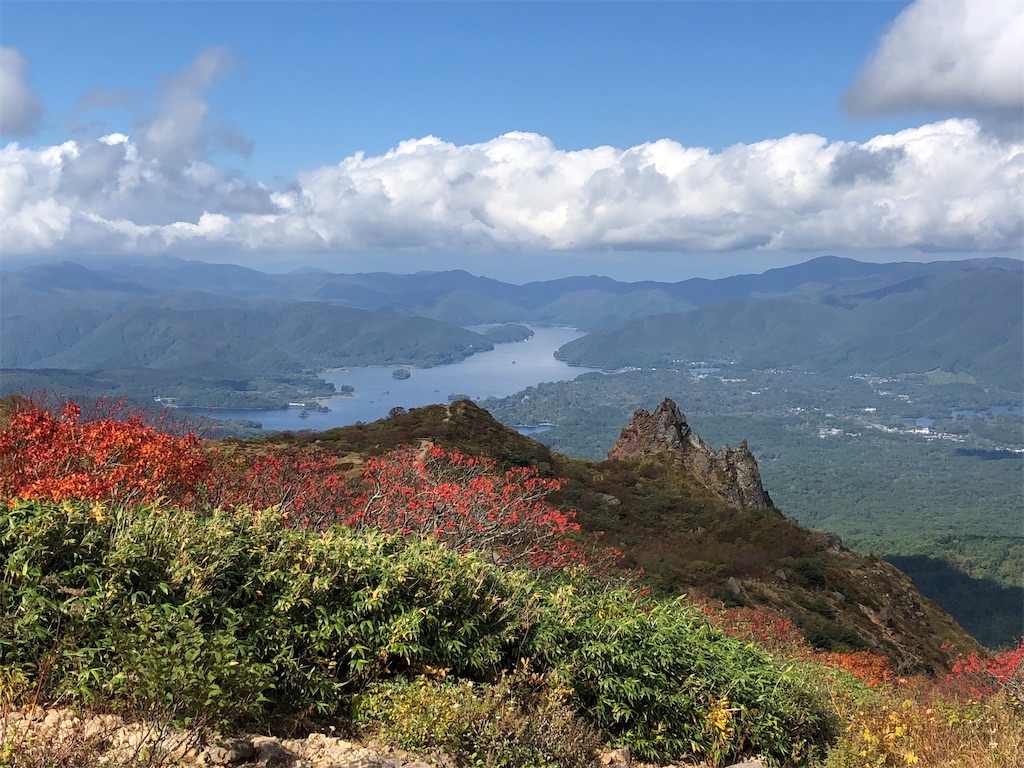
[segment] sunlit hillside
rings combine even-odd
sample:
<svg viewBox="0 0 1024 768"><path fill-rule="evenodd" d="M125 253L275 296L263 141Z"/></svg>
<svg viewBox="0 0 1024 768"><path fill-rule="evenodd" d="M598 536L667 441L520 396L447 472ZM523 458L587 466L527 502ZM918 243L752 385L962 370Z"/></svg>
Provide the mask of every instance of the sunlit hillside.
<svg viewBox="0 0 1024 768"><path fill-rule="evenodd" d="M1023 647L994 658L967 649L947 666L900 676L894 668L901 659L922 658L922 648L821 649L779 607L673 596L628 565L639 555L613 546L622 537L599 536L592 520L565 507L567 498L583 499L586 478L601 470L577 464L574 477L558 477L571 463L495 424L478 433L466 427L489 422L468 402L416 412L317 441L206 442L185 431L170 435L117 403L94 415L17 400L7 402L0 432L0 557L3 563L0 764L17 766L181 763L225 755L225 737L249 731L293 734L325 729L399 748L439 766L590 766L610 748L627 748L634 759L662 764L723 766L749 756L771 766L1013 766L1024 760ZM149 723L134 742L93 727L99 712L121 724ZM630 471L646 473L648 488L684 482L638 466L616 468L624 499ZM743 529L732 530L733 543L743 548ZM684 487L706 506L713 498Z"/></svg>

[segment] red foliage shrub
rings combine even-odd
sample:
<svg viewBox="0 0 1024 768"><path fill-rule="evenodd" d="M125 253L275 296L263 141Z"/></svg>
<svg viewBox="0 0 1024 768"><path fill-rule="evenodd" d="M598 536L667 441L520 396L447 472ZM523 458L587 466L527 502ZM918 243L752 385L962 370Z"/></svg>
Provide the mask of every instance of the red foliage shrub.
<svg viewBox="0 0 1024 768"><path fill-rule="evenodd" d="M727 608L719 601L702 600L694 601L709 622L730 637L760 644L770 651L792 657L808 657L811 653L811 648L806 642L800 629L787 617L779 612L764 608L735 607Z"/></svg>
<svg viewBox="0 0 1024 768"><path fill-rule="evenodd" d="M847 672L870 685L893 681L895 677L887 657L867 651L847 652L828 652L816 651L806 642L800 629L787 617L779 612L763 608L736 607L728 608L718 601L699 600L695 602L709 622L729 637L759 644L771 652L790 658L810 660Z"/></svg>
<svg viewBox="0 0 1024 768"><path fill-rule="evenodd" d="M408 448L365 462L361 483L353 492L337 459L313 448L270 449L258 454L209 447L190 430L181 435L167 434L121 402L106 405L101 415L84 419L79 406L65 402L58 416L35 402L16 409L0 432L0 498L92 499L119 502L152 502L162 497L176 506L201 502L230 509L246 505L258 509L277 507L290 524L315 528L341 523L354 527L372 527L405 535L433 536L459 551L479 550L502 565L538 568L555 568L586 564L603 571L622 559L619 551L594 546L583 538L573 512L563 512L544 502L546 495L562 487L564 481L542 478L535 467L501 471L490 459L469 457L426 444L419 450Z"/></svg>
<svg viewBox="0 0 1024 768"><path fill-rule="evenodd" d="M245 504L254 509L276 508L291 525L312 528L323 528L346 519L352 496L336 458L313 449L288 448L257 455L234 455L218 452L215 459L216 470L208 482L208 498L211 505L234 509Z"/></svg>
<svg viewBox="0 0 1024 768"><path fill-rule="evenodd" d="M173 504L184 505L194 500L199 486L209 472L209 463L200 441L192 431L178 436L161 432L159 424L148 423L146 416L121 401L99 403L96 414L83 418L79 405L65 401L57 414L37 402L30 401L11 412L6 424L0 431L0 498L89 499L123 502L151 502L163 497Z"/></svg>
<svg viewBox="0 0 1024 768"><path fill-rule="evenodd" d="M1024 703L1024 638L1015 647L994 655L984 654L977 652L955 662L951 674L945 678L955 693L965 694L977 699L992 695L1001 690L1020 702Z"/></svg>
<svg viewBox="0 0 1024 768"><path fill-rule="evenodd" d="M814 658L817 662L848 672L870 686L891 682L895 680L895 675L891 667L890 660L885 656L867 651L843 652L828 652L820 651L815 653Z"/></svg>
<svg viewBox="0 0 1024 768"><path fill-rule="evenodd" d="M535 467L515 468L502 473L491 459L470 457L427 444L420 449L406 448L366 462L360 496L355 499L345 524L356 527L368 526L401 533L433 536L459 551L479 550L503 565L537 568L555 568L587 563L598 568L610 567L622 557L620 552L585 545L573 512L561 512L543 501L548 494L561 488L564 481L542 478Z"/></svg>

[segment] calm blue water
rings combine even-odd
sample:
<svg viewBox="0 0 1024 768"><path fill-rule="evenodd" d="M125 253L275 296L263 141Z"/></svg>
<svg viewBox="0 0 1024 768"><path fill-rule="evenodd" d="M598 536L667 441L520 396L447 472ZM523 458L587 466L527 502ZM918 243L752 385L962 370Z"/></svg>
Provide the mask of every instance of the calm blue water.
<svg viewBox="0 0 1024 768"><path fill-rule="evenodd" d="M545 432L553 428L551 425L513 425L512 428L517 430L521 434L528 436Z"/></svg>
<svg viewBox="0 0 1024 768"><path fill-rule="evenodd" d="M401 365L412 374L409 379L397 380L391 374L398 366L327 370L321 377L337 386L350 385L355 389L354 396L325 398L321 402L332 410L328 414L309 410L309 418L301 418L299 409L257 411L253 410L202 410L203 414L222 419L247 419L261 422L265 430L321 430L384 418L394 406L410 408L437 403L446 403L450 393L464 394L475 400L490 396L503 397L539 383L569 380L598 369L570 366L553 358L553 353L561 346L586 334L573 329L561 327L532 327L534 336L524 341L497 345L494 350L477 354L457 363L424 369Z"/></svg>

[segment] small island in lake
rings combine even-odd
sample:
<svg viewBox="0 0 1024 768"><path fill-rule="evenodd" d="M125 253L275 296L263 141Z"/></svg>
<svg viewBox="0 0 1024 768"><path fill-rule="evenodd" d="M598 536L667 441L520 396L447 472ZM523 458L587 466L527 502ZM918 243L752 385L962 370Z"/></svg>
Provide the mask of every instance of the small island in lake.
<svg viewBox="0 0 1024 768"><path fill-rule="evenodd" d="M396 379L402 380L407 379L411 377L411 373L407 370L403 368L400 368L393 371L392 376Z"/></svg>

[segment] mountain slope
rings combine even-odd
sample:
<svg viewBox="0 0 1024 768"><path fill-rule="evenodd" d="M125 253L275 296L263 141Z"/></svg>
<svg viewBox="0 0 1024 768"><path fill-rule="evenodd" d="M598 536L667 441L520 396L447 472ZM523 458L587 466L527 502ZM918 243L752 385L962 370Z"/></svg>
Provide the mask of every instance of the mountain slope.
<svg viewBox="0 0 1024 768"><path fill-rule="evenodd" d="M66 368L83 370L120 367L179 368L212 364L235 365L246 371L292 371L333 366L385 364L433 364L458 360L469 354L493 347L483 336L429 319L401 317L313 302L265 302L254 304L197 310L139 307L122 312L64 310L53 315L8 317L4 324L3 366L10 367Z"/></svg>
<svg viewBox="0 0 1024 768"><path fill-rule="evenodd" d="M787 613L811 641L824 648L870 648L889 655L900 669L943 669L954 655L975 647L975 643L952 619L919 593L907 577L888 564L844 549L836 537L804 530L770 506L742 506L731 500L733 481L727 473L702 476L693 472L693 463L670 449L598 462L567 459L494 421L487 412L468 401L422 408L378 422L311 434L283 434L249 443L256 450L261 443L314 445L340 456L353 467L368 457L423 440L476 455L486 455L507 466L537 465L547 476L568 477L569 483L551 500L563 508L577 510L584 530L603 533L603 542L623 549L629 566L645 568L644 580L659 592L725 599L729 604L768 607Z"/></svg>
<svg viewBox="0 0 1024 768"><path fill-rule="evenodd" d="M847 296L848 306L780 300L720 303L684 313L659 315L626 323L571 342L558 351L558 357L570 363L614 369L625 367L671 368L688 361L729 360L760 368L796 366L812 369L893 374L939 370L966 375L1020 392L1024 365L1024 277L1019 270L981 269L905 280L884 290Z"/></svg>

